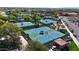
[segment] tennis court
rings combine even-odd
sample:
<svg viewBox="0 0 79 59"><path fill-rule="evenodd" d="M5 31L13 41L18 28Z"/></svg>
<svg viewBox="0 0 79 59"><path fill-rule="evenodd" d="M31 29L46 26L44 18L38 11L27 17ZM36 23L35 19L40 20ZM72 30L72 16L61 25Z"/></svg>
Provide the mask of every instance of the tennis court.
<svg viewBox="0 0 79 59"><path fill-rule="evenodd" d="M45 27L36 28L28 30L23 31L27 34L29 34L29 37L33 40L39 41L40 42L44 44L54 40L60 37L62 37L66 34L64 34L55 30L51 29L48 27L47 27L43 26Z"/></svg>
<svg viewBox="0 0 79 59"><path fill-rule="evenodd" d="M56 24L56 21L49 19L43 19L39 21L44 24L53 24L51 23Z"/></svg>
<svg viewBox="0 0 79 59"><path fill-rule="evenodd" d="M19 27L24 27L33 26L34 24L30 22L17 22L19 23L14 23Z"/></svg>

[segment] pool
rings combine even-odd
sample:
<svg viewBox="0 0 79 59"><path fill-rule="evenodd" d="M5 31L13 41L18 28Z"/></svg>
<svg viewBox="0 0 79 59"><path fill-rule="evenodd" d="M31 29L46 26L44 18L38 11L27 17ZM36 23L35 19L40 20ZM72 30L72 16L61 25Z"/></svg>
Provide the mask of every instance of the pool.
<svg viewBox="0 0 79 59"><path fill-rule="evenodd" d="M19 23L14 23L19 27L24 27L33 26L34 24L30 22L17 22Z"/></svg>
<svg viewBox="0 0 79 59"><path fill-rule="evenodd" d="M53 24L51 23L55 24L58 22L50 19L43 19L39 21L44 24Z"/></svg>
<svg viewBox="0 0 79 59"><path fill-rule="evenodd" d="M54 40L60 37L63 37L65 34L62 33L53 29L50 29L49 27L43 26L45 27L36 28L28 30L23 31L27 34L29 34L29 37L33 40L39 41L39 42L44 44ZM42 32L42 33L41 34L41 32Z"/></svg>

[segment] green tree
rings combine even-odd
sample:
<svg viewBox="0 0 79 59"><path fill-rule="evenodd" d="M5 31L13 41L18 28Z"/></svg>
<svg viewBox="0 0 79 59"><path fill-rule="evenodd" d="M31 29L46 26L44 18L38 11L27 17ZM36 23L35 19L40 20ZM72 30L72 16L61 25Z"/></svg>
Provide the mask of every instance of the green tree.
<svg viewBox="0 0 79 59"><path fill-rule="evenodd" d="M28 46L27 45L25 50L28 51L48 51L48 48L39 42L31 40L32 41L27 42L29 43Z"/></svg>
<svg viewBox="0 0 79 59"><path fill-rule="evenodd" d="M40 19L41 21L41 16L34 14L36 15L32 15L34 16L32 17L35 23L39 22Z"/></svg>
<svg viewBox="0 0 79 59"><path fill-rule="evenodd" d="M15 19L18 15L19 17L19 12L18 14L17 10L13 11L10 10L6 12L6 13L10 19Z"/></svg>
<svg viewBox="0 0 79 59"><path fill-rule="evenodd" d="M21 34L21 29L19 28L15 25L11 23L5 22L4 23L4 24L0 26L0 31L1 35L0 33L0 39L3 38L5 38L5 41L4 39L2 44L4 48L8 49L9 48L14 47L19 49L21 44L20 38L19 37ZM1 43L0 45L1 46ZM0 47L0 48L1 48L2 47ZM7 47L8 48L6 48L6 47Z"/></svg>
<svg viewBox="0 0 79 59"><path fill-rule="evenodd" d="M9 15L8 18L11 19L16 19L16 16L12 15Z"/></svg>
<svg viewBox="0 0 79 59"><path fill-rule="evenodd" d="M41 17L37 15L35 18L37 21L41 19Z"/></svg>
<svg viewBox="0 0 79 59"><path fill-rule="evenodd" d="M8 19L8 17L0 15L0 19L4 20L5 21L9 20Z"/></svg>
<svg viewBox="0 0 79 59"><path fill-rule="evenodd" d="M31 21L32 20L31 16L27 15L24 15L23 18L27 21Z"/></svg>
<svg viewBox="0 0 79 59"><path fill-rule="evenodd" d="M4 22L1 18L0 21L0 26L2 26L5 22L5 20Z"/></svg>

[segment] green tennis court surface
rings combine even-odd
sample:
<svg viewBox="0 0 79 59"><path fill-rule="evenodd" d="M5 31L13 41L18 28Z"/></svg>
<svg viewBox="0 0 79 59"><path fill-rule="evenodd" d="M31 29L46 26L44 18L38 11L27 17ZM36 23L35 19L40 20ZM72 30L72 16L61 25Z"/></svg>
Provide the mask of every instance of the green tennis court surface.
<svg viewBox="0 0 79 59"><path fill-rule="evenodd" d="M19 27L24 27L33 26L34 24L30 22L17 22L19 23L14 23Z"/></svg>
<svg viewBox="0 0 79 59"><path fill-rule="evenodd" d="M49 19L44 19L40 20L41 23L46 24L56 24L57 22L53 20Z"/></svg>
<svg viewBox="0 0 79 59"><path fill-rule="evenodd" d="M29 34L29 36L32 40L36 40L44 44L54 40L60 37L64 37L62 36L66 35L58 31L51 29L48 27L47 27L43 26L45 27L36 28L28 30L23 31L27 34Z"/></svg>

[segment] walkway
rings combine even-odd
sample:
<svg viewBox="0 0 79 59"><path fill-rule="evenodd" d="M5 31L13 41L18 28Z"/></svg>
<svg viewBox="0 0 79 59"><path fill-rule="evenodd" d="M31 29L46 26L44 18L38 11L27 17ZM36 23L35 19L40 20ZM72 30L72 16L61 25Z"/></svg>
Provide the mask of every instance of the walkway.
<svg viewBox="0 0 79 59"><path fill-rule="evenodd" d="M73 40L76 44L78 46L79 49L79 37L78 36L79 36L79 32L78 32L79 31L79 28L75 26L75 24L71 23L70 21L68 21L68 19L66 17L63 17L63 19L61 20L63 24L67 30L70 33L70 35ZM65 21L72 28L77 36L77 38L75 38L63 21ZM78 38L78 39L77 39Z"/></svg>
<svg viewBox="0 0 79 59"><path fill-rule="evenodd" d="M21 51L24 51L28 43L24 38L23 36L20 36L21 39L20 39L22 43L22 47Z"/></svg>
<svg viewBox="0 0 79 59"><path fill-rule="evenodd" d="M64 22L65 20L66 22L76 35L78 37L76 37L79 42L79 27L70 21L66 18L66 21L64 18Z"/></svg>

